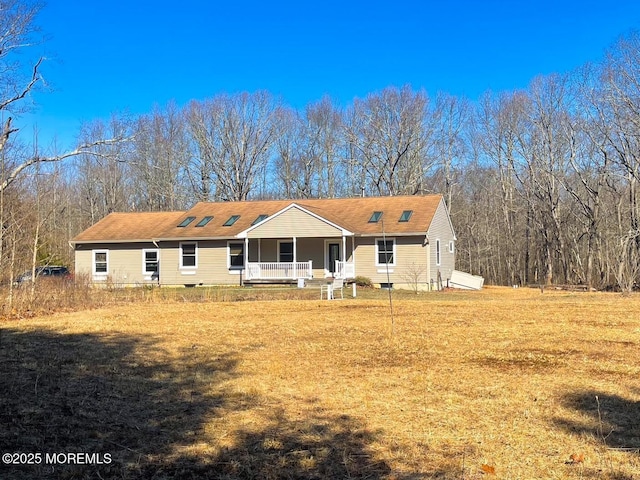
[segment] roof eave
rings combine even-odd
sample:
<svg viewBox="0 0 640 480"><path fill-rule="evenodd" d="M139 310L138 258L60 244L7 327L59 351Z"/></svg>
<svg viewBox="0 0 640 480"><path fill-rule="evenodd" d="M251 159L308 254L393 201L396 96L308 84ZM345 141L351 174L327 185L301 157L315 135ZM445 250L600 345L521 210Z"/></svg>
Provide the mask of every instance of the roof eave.
<svg viewBox="0 0 640 480"><path fill-rule="evenodd" d="M174 237L154 238L153 241L156 242L172 242L179 241L177 242L190 241L208 241L227 240L231 240L236 237L233 235L229 235L225 236L216 236L194 237L196 236L190 237Z"/></svg>
<svg viewBox="0 0 640 480"><path fill-rule="evenodd" d="M73 246L84 244L93 244L116 243L153 243L154 239L150 239L112 239L90 240L73 239L68 242Z"/></svg>

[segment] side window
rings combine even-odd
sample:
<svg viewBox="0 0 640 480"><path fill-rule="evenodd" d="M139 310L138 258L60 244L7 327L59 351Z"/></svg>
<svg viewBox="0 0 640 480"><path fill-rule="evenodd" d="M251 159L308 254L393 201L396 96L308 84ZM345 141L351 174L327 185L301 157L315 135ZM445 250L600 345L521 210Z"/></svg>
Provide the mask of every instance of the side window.
<svg viewBox="0 0 640 480"><path fill-rule="evenodd" d="M158 272L159 268L159 251L156 249L150 249L148 250L143 250L143 274L147 275L151 275Z"/></svg>
<svg viewBox="0 0 640 480"><path fill-rule="evenodd" d="M180 268L197 268L197 243L180 243Z"/></svg>
<svg viewBox="0 0 640 480"><path fill-rule="evenodd" d="M108 265L108 250L93 250L92 254L93 264L93 274L99 276L106 276L109 270Z"/></svg>
<svg viewBox="0 0 640 480"><path fill-rule="evenodd" d="M439 239L436 239L436 265L441 265L441 243Z"/></svg>
<svg viewBox="0 0 640 480"><path fill-rule="evenodd" d="M228 269L240 269L244 268L244 243L236 242L228 242Z"/></svg>
<svg viewBox="0 0 640 480"><path fill-rule="evenodd" d="M385 265L395 265L395 239L390 239L376 239L376 266Z"/></svg>

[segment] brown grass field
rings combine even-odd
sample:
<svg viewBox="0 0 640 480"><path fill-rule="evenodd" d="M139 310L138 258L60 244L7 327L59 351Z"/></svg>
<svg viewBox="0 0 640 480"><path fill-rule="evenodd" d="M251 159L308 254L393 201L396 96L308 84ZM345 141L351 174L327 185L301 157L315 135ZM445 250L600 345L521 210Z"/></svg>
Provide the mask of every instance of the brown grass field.
<svg viewBox="0 0 640 480"><path fill-rule="evenodd" d="M159 297L98 309L0 322L0 452L109 454L111 462L95 465L44 464L16 466L0 464L0 478L123 479L235 479L357 478L378 479L640 479L640 296L603 293L575 293L527 289L487 288L480 292L448 292L419 295L393 293L393 332L387 292L367 292L357 298L331 302L305 299L197 302Z"/></svg>

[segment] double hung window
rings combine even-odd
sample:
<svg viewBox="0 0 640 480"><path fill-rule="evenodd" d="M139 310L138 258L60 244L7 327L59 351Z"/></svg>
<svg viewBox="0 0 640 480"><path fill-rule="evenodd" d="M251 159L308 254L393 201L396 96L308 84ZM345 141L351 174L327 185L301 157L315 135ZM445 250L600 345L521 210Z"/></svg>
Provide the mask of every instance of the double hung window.
<svg viewBox="0 0 640 480"><path fill-rule="evenodd" d="M384 265L388 265L392 266L395 265L395 239L385 238L387 239L376 239L376 265L379 266Z"/></svg>
<svg viewBox="0 0 640 480"><path fill-rule="evenodd" d="M228 269L238 270L244 268L244 243L236 242L228 242Z"/></svg>
<svg viewBox="0 0 640 480"><path fill-rule="evenodd" d="M106 276L109 270L108 267L108 250L93 250L93 274L100 276Z"/></svg>
<svg viewBox="0 0 640 480"><path fill-rule="evenodd" d="M156 249L144 249L143 252L143 274L148 276L158 272L159 268L159 251Z"/></svg>
<svg viewBox="0 0 640 480"><path fill-rule="evenodd" d="M184 268L191 269L197 268L197 243L180 243L180 268Z"/></svg>

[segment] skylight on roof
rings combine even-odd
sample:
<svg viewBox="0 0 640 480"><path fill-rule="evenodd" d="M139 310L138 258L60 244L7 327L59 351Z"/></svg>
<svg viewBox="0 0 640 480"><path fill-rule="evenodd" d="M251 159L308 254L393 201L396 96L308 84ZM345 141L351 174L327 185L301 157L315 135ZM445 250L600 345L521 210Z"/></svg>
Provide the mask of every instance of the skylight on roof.
<svg viewBox="0 0 640 480"><path fill-rule="evenodd" d="M240 217L240 215L233 215L222 225L225 226L232 226Z"/></svg>
<svg viewBox="0 0 640 480"><path fill-rule="evenodd" d="M251 225L255 225L260 222L267 218L270 215L264 214L260 214L252 223Z"/></svg>
<svg viewBox="0 0 640 480"><path fill-rule="evenodd" d="M413 211L411 210L404 210L398 221L401 222L408 222L412 215Z"/></svg>
<svg viewBox="0 0 640 480"><path fill-rule="evenodd" d="M368 222L371 223L376 223L381 219L383 212L379 211L374 211Z"/></svg>
<svg viewBox="0 0 640 480"><path fill-rule="evenodd" d="M185 227L187 226L194 221L196 217L194 216L190 216L186 218L181 222L181 223L176 226L180 227Z"/></svg>
<svg viewBox="0 0 640 480"><path fill-rule="evenodd" d="M212 216L206 216L200 220L195 226L198 227L203 227L209 223L214 217Z"/></svg>

